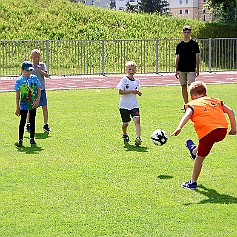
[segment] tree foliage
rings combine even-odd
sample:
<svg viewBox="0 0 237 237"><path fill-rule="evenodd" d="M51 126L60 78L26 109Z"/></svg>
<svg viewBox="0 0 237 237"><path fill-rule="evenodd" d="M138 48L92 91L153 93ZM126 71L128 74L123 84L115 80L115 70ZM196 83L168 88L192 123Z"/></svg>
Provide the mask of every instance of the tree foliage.
<svg viewBox="0 0 237 237"><path fill-rule="evenodd" d="M162 14L166 13L166 9L169 5L170 4L166 1L162 0L143 0L138 4L140 11L148 13L157 13Z"/></svg>
<svg viewBox="0 0 237 237"><path fill-rule="evenodd" d="M213 14L215 21L217 21L225 23L233 23L237 21L237 1L235 0L210 0L209 3L209 8L212 9Z"/></svg>

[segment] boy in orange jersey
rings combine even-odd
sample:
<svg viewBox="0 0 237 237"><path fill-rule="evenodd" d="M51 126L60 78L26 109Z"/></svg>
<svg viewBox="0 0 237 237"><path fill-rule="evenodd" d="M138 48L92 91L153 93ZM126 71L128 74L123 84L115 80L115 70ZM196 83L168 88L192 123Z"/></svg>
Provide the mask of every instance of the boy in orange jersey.
<svg viewBox="0 0 237 237"><path fill-rule="evenodd" d="M210 152L214 143L221 141L224 139L227 133L228 123L224 114L226 112L230 121L231 128L228 135L236 135L236 122L234 113L232 109L223 103L220 99L208 97L206 94L206 84L200 81L192 82L189 88L192 101L186 104L185 107L186 111L179 124L175 131L170 136L176 136L180 133L183 126L187 123L190 118L193 123L195 130L198 136L199 141L198 146L195 146L192 140L187 140L186 145L189 150L191 158L194 160L193 172L192 173L192 178L187 182L182 183L182 188L196 189L197 185L197 181L200 174L202 168L202 164L205 158Z"/></svg>

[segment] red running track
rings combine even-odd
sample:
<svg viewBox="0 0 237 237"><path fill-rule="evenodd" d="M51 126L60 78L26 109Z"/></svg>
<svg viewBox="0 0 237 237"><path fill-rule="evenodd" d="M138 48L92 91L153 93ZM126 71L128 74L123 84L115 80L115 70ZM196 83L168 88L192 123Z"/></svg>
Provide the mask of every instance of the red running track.
<svg viewBox="0 0 237 237"><path fill-rule="evenodd" d="M46 79L46 86L48 90L76 89L87 88L115 88L119 82L123 75L108 75L104 76L100 75L89 75L87 76L78 76L60 77L56 77L52 76L51 78ZM163 74L137 74L136 76L141 82L141 87L152 86L177 85L179 85L179 81L175 78L174 73L170 74L165 73ZM208 84L218 84L237 83L237 72L214 72L210 73L202 73L195 79L203 81ZM7 91L13 91L14 86L16 78L10 78L0 77L0 92Z"/></svg>

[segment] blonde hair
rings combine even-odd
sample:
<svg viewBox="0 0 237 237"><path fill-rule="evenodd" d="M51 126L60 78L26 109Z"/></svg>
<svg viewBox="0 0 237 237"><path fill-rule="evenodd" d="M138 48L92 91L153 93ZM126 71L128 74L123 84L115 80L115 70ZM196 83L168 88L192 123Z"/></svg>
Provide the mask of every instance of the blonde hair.
<svg viewBox="0 0 237 237"><path fill-rule="evenodd" d="M127 67L132 66L137 67L136 63L133 61L128 61L127 63L126 61L125 67Z"/></svg>
<svg viewBox="0 0 237 237"><path fill-rule="evenodd" d="M31 51L31 55L34 53L40 54L40 50L36 49L34 49Z"/></svg>
<svg viewBox="0 0 237 237"><path fill-rule="evenodd" d="M206 95L207 87L205 83L201 81L194 81L196 82L192 82L189 87L189 91L191 95L197 95L195 94L202 95Z"/></svg>
<svg viewBox="0 0 237 237"><path fill-rule="evenodd" d="M187 25L186 24L183 28L183 31L190 30L188 31L192 31L192 30L191 26Z"/></svg>

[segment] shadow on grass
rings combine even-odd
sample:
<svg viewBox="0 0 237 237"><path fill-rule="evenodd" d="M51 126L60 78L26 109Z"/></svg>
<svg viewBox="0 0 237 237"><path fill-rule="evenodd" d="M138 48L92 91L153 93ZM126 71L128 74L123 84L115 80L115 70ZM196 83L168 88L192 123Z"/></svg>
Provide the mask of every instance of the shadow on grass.
<svg viewBox="0 0 237 237"><path fill-rule="evenodd" d="M173 177L174 176L166 175L161 175L157 176L157 178L162 179L172 179Z"/></svg>
<svg viewBox="0 0 237 237"><path fill-rule="evenodd" d="M49 132L45 132L41 133L35 133L35 138L38 139L45 139L50 137L49 134Z"/></svg>
<svg viewBox="0 0 237 237"><path fill-rule="evenodd" d="M124 148L126 148L126 151L130 151L141 152L148 152L147 147L139 146L132 145L128 143L124 143Z"/></svg>
<svg viewBox="0 0 237 237"><path fill-rule="evenodd" d="M201 204L213 203L216 204L237 204L237 198L233 196L225 194L221 194L217 192L217 191L213 189L209 189L202 185L197 186L199 187L195 191L201 194L202 194L208 198L196 203L191 203L185 204L183 205Z"/></svg>
<svg viewBox="0 0 237 237"><path fill-rule="evenodd" d="M40 147L36 145L29 147L21 146L23 147L16 147L19 152L23 152L27 154L40 154L38 153L45 149L43 149Z"/></svg>

